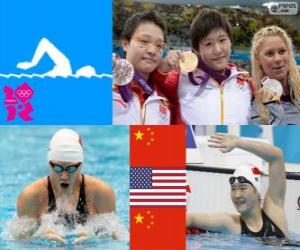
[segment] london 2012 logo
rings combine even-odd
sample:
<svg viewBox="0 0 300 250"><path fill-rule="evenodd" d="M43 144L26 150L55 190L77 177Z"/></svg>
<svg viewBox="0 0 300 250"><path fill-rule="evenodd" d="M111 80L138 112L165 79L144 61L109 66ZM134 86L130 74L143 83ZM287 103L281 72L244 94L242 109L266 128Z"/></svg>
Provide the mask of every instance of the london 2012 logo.
<svg viewBox="0 0 300 250"><path fill-rule="evenodd" d="M30 116L33 110L32 104L31 106L30 100L32 97L34 93L33 89L25 82L19 86L15 89L9 86L4 86L3 91L5 95L5 97L4 104L7 111L7 115L6 120L9 121L15 120L16 116L18 116L23 120L28 122L34 119Z"/></svg>

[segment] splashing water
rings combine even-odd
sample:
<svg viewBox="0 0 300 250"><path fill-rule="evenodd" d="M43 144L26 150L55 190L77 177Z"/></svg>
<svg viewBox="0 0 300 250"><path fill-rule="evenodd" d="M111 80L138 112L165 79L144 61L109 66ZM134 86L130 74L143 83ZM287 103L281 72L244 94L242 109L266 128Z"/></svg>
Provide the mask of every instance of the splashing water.
<svg viewBox="0 0 300 250"><path fill-rule="evenodd" d="M100 214L92 216L87 220L86 224L83 225L76 223L74 228L70 229L61 222L61 216L58 210L53 212L54 213L44 214L41 218L41 222L39 226L36 220L25 217L19 218L15 216L7 222L2 233L2 237L9 240L16 239L44 239L45 232L50 230L60 235L69 243L73 243L76 238L83 234L90 240L96 239L111 238L122 241L129 241L129 233L127 229L120 221L116 213L112 212L113 213Z"/></svg>
<svg viewBox="0 0 300 250"><path fill-rule="evenodd" d="M4 229L1 235L3 238L11 240L16 239L25 239L29 237L29 235L33 235L36 230L37 230L38 226L38 222L34 219L33 219L26 217L19 218L17 217L13 217L13 218L7 221L4 227Z"/></svg>

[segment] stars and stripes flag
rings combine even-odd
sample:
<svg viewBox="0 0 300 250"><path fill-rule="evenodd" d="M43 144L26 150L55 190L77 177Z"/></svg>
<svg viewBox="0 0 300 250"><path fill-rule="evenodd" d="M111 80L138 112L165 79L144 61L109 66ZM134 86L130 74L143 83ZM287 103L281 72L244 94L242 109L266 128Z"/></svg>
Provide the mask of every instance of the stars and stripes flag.
<svg viewBox="0 0 300 250"><path fill-rule="evenodd" d="M186 178L185 153L186 148L185 137L185 126L130 126L130 231L130 250L185 250L185 242L186 192L187 191Z"/></svg>
<svg viewBox="0 0 300 250"><path fill-rule="evenodd" d="M177 169L164 168L140 167L132 167L130 170L130 206L186 206L186 170L177 168Z"/></svg>

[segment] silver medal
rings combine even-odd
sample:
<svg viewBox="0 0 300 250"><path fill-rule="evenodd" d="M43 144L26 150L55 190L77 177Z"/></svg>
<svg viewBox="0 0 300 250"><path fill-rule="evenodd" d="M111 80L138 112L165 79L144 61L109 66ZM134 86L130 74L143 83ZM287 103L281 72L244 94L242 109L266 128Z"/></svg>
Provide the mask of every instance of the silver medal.
<svg viewBox="0 0 300 250"><path fill-rule="evenodd" d="M267 80L262 81L263 88L268 89L272 91L279 97L281 97L282 93L283 93L283 89L281 83L277 80L269 78L265 79Z"/></svg>
<svg viewBox="0 0 300 250"><path fill-rule="evenodd" d="M114 60L113 61L113 82L118 85L121 86L122 86L126 85L132 81L134 74L134 69L132 65L128 60L124 59L116 59Z"/></svg>

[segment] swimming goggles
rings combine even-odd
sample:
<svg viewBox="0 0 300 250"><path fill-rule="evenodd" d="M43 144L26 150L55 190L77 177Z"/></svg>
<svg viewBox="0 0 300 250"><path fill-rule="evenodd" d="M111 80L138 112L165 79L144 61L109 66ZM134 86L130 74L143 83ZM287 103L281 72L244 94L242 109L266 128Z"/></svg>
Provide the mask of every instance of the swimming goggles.
<svg viewBox="0 0 300 250"><path fill-rule="evenodd" d="M53 170L57 173L63 173L61 172L66 171L68 173L73 173L77 171L81 164L82 163L74 164L76 165L67 166L65 169L64 167L57 164L54 164L54 163L50 161L49 163Z"/></svg>
<svg viewBox="0 0 300 250"><path fill-rule="evenodd" d="M237 177L233 176L229 178L229 183L232 185L237 179L239 183L248 183L252 185L252 183L243 176L239 176Z"/></svg>

